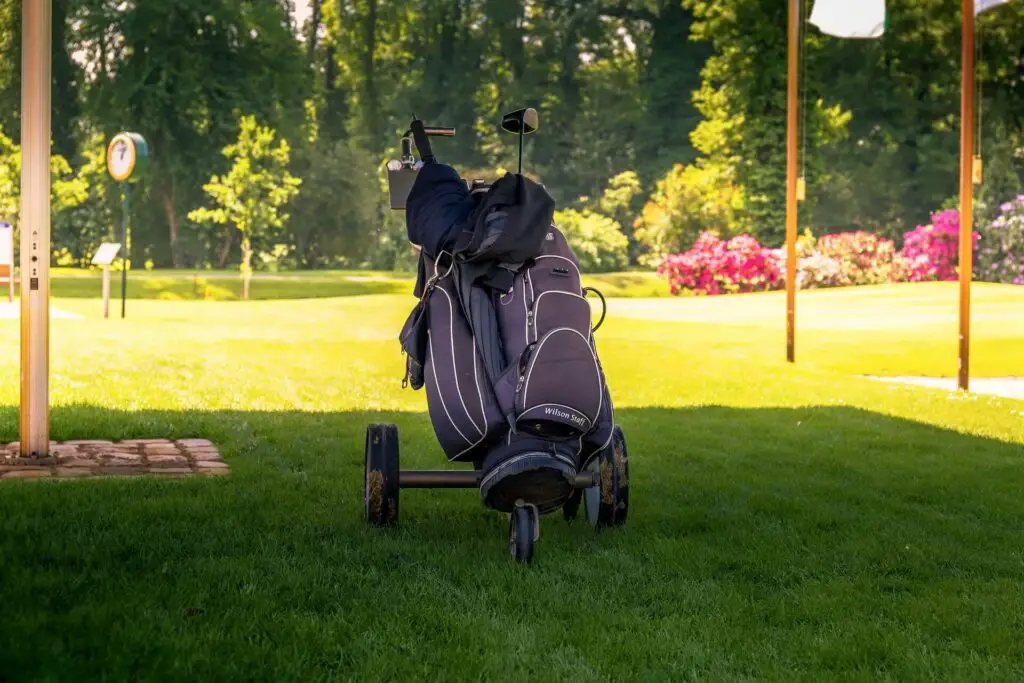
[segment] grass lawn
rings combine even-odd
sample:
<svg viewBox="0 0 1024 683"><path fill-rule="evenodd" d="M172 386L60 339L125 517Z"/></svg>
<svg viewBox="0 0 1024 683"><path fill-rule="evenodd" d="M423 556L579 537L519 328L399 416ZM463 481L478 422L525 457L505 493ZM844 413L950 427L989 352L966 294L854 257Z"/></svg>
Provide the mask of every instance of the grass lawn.
<svg viewBox="0 0 1024 683"><path fill-rule="evenodd" d="M801 367L835 371L849 374L914 375L955 378L958 370L959 324L959 288L955 282L858 287L798 292L796 302L796 358ZM614 302L614 315L659 324L646 328L656 337L666 330L678 330L693 337L689 343L701 350L711 347L739 358L767 363L785 356L785 298L780 292L727 297L676 298L664 301L643 300ZM970 369L972 377L1024 376L1024 287L975 283L972 288L971 343ZM676 323L678 327L665 328L663 323Z"/></svg>
<svg viewBox="0 0 1024 683"><path fill-rule="evenodd" d="M231 476L196 480L0 482L0 680L6 681L627 680L1020 680L1024 674L1024 402L884 384L855 376L867 372L956 374L956 283L804 293L798 297L798 365L784 363L784 297L776 293L714 299L613 299L598 342L633 460L630 523L608 534L545 516L534 566L518 567L506 555L506 518L483 509L473 491L404 491L400 528L387 533L366 528L362 520L362 448L366 423L387 419L400 425L404 467L443 467L421 394L399 388L403 367L395 336L414 301L404 284L397 294L241 302L132 300L127 321L101 319L99 301L69 295L53 303L84 318L52 320L52 438L197 437L213 439L233 468ZM978 286L975 298L975 368L989 375L1024 374L1024 288ZM0 441L17 437L18 322L0 319Z"/></svg>
<svg viewBox="0 0 1024 683"><path fill-rule="evenodd" d="M256 273L251 284L250 300L271 300L309 298L325 298L377 294L405 294L411 291L415 272L348 271L305 271L281 273ZM127 297L135 299L230 301L241 299L241 275L236 271L140 270L130 271L127 280ZM652 272L624 272L587 276L585 285L597 286L606 297L670 297L667 282ZM102 286L101 271L96 269L53 268L52 273L52 296L60 298L95 298L101 296ZM112 272L111 297L120 299L121 294L121 272Z"/></svg>

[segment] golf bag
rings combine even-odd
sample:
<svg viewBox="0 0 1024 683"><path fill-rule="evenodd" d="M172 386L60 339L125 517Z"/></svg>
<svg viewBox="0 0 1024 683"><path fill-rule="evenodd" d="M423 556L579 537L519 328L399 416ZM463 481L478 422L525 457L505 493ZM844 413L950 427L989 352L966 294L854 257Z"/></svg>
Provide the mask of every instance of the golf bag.
<svg viewBox="0 0 1024 683"><path fill-rule="evenodd" d="M434 163L423 167L407 199L407 227L410 241L421 246L416 296L420 299L399 335L406 358L406 384L426 390L428 410L437 439L450 461L471 462L482 471L481 494L486 506L507 511L520 497L546 511L560 506L573 490L568 483L611 439L614 425L613 406L595 344L591 308L576 255L553 221L554 203L543 187L521 175L508 173L488 189L472 193L451 167Z"/></svg>

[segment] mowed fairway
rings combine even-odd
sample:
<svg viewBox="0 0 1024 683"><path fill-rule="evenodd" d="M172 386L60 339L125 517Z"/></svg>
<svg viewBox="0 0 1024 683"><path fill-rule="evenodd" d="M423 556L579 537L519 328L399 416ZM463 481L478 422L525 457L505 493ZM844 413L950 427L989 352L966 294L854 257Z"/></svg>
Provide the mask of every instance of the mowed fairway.
<svg viewBox="0 0 1024 683"><path fill-rule="evenodd" d="M366 528L362 519L363 439L367 422L387 420L400 425L404 467L444 467L425 412L425 395L400 388L403 369L396 336L415 300L409 293L244 302L129 300L129 320L102 319L98 300L62 297L53 305L85 317L52 320L52 438L202 437L215 441L232 467L231 476L188 480L0 481L0 681L162 681L475 680L501 681L860 680L1021 680L1024 665L1024 401L883 384L858 373L956 375L956 287L946 283L799 293L797 365L785 364L784 297L779 293L709 299L613 299L597 340L630 449L632 478L629 524L609 533L545 516L534 566L516 566L507 555L505 517L483 509L475 491L404 491L399 529L383 532ZM976 287L973 367L984 376L1024 375L1024 287ZM0 319L0 441L17 438L18 324Z"/></svg>

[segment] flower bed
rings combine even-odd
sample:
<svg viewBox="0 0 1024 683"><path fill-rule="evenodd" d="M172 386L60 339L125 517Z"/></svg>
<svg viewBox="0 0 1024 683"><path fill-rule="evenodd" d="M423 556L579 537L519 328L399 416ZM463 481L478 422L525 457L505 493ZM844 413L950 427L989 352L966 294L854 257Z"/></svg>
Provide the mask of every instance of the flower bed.
<svg viewBox="0 0 1024 683"><path fill-rule="evenodd" d="M954 209L933 213L930 223L905 233L903 248L898 250L893 241L866 231L852 231L825 235L817 239L807 231L797 242L797 287L803 289L904 282L956 280L958 276L959 250L959 212ZM765 291L785 287L786 250L765 248L754 237L743 235L725 240L706 230L687 252L668 256L658 268L658 275L667 278L672 294L715 295L742 292ZM972 233L977 278L989 281L1024 284L1024 195L1002 205L1000 216L981 231Z"/></svg>
<svg viewBox="0 0 1024 683"><path fill-rule="evenodd" d="M686 291L701 295L712 295L742 292L750 292L777 288L783 281L777 258L770 249L763 247L750 235L740 235L725 242L712 233L706 231L699 236L694 245L689 251L667 257L658 268L659 275L668 278L672 294L679 294Z"/></svg>

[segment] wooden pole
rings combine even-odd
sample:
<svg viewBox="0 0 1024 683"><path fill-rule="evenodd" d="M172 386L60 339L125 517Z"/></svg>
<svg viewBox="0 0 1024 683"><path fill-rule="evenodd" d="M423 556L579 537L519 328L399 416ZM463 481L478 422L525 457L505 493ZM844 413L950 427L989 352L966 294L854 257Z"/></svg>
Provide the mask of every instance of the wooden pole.
<svg viewBox="0 0 1024 683"><path fill-rule="evenodd" d="M49 387L50 211L51 51L52 0L30 0L22 3L22 113L21 232L21 366L20 457L43 457L49 455L49 432L50 428Z"/></svg>
<svg viewBox="0 0 1024 683"><path fill-rule="evenodd" d="M786 280L787 302L787 362L795 362L795 298L797 265L796 260L796 248L798 213L797 178L798 170L798 74L800 15L800 0L789 0L788 39L787 116L787 187L786 210L786 241L787 265Z"/></svg>
<svg viewBox="0 0 1024 683"><path fill-rule="evenodd" d="M975 39L975 0L962 0L962 75L961 98L960 200L959 269L960 299L959 314L959 366L958 385L961 390L967 391L969 387L970 311L970 298L973 263L973 197L973 170L975 65L974 61Z"/></svg>

